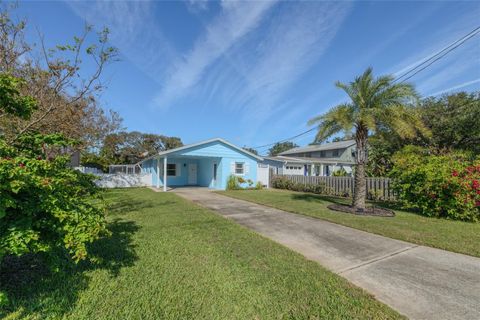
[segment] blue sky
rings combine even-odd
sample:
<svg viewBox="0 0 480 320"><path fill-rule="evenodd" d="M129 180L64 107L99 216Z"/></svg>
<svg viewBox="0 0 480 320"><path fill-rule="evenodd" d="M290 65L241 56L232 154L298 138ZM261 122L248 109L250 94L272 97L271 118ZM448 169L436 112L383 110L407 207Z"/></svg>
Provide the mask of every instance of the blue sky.
<svg viewBox="0 0 480 320"><path fill-rule="evenodd" d="M377 1L370 2L280 1L219 2L191 0L187 1L155 1L21 2L17 15L26 17L29 23L29 37L34 40L39 29L49 46L68 41L74 34L80 34L86 21L98 28L108 26L111 31L111 43L120 50L122 60L108 67L104 77L109 87L100 97L104 107L114 109L121 114L127 129L182 137L184 144L218 136L239 145L256 146L280 140L306 130L308 119L345 100L344 94L333 86L336 80L347 82L371 65L376 74L399 74L480 25L480 2L429 1L425 2ZM458 90L480 90L480 36L478 35L411 80L423 96ZM294 141L299 144L308 144L314 137L314 132Z"/></svg>

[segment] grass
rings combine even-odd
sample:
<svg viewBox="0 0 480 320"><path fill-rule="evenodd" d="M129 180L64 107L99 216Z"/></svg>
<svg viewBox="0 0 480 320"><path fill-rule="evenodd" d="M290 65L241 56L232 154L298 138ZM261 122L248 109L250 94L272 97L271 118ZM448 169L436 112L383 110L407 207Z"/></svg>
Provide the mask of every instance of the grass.
<svg viewBox="0 0 480 320"><path fill-rule="evenodd" d="M156 193L147 189L117 190L106 193L112 206L109 215L111 238L103 239L94 245L93 254L101 261L95 265L85 263L56 274L51 274L42 268L36 257L25 257L28 263L12 262L1 270L0 279L2 288L8 292L11 302L9 309L0 314L0 318L13 319L232 319L377 319L401 318L399 314L342 278L292 251L171 193Z"/></svg>
<svg viewBox="0 0 480 320"><path fill-rule="evenodd" d="M270 206L278 209L322 219L339 224L392 238L478 257L480 257L480 224L427 217L408 212L395 210L396 216L392 218L365 216L357 216L330 210L326 207L332 203L348 203L346 199L327 197L309 193L304 193L281 190L269 189L260 191L254 190L228 191L219 193L232 197Z"/></svg>

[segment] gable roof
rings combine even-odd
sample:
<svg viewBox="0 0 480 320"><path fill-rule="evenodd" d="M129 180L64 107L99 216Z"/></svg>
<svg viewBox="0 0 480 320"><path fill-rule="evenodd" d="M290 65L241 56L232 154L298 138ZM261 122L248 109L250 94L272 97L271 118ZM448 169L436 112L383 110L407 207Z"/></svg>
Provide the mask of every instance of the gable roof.
<svg viewBox="0 0 480 320"><path fill-rule="evenodd" d="M238 151L256 159L263 162L263 158L248 151L229 142L221 138L214 138L212 139L206 140L191 144L185 145L184 146L159 152L158 154L154 155L143 160L138 163L140 163L158 156L162 157L163 156L177 152L204 145L214 142L219 142L231 147L232 148Z"/></svg>
<svg viewBox="0 0 480 320"><path fill-rule="evenodd" d="M354 140L344 140L346 141L341 141L323 144L321 145L312 145L304 147L299 147L295 148L279 153L279 155L287 155L297 153L298 153L321 151L339 149L341 149L349 147L356 144Z"/></svg>

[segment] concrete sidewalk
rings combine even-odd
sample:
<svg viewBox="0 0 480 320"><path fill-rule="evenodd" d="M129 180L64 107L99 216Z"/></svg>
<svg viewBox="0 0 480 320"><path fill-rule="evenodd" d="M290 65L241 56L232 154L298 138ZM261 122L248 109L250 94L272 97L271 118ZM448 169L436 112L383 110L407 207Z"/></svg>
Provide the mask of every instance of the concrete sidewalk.
<svg viewBox="0 0 480 320"><path fill-rule="evenodd" d="M256 204L223 196L202 188L179 188L172 191L200 205L213 210L226 217L298 252L324 266L374 295L379 300L389 305L401 313L413 319L480 319L480 259L392 239L309 217L298 215Z"/></svg>

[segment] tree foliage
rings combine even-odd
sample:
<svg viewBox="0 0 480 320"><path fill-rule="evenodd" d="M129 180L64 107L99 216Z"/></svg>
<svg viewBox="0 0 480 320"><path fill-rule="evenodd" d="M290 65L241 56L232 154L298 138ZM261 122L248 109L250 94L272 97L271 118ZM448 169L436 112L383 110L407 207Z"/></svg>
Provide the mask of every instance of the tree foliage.
<svg viewBox="0 0 480 320"><path fill-rule="evenodd" d="M103 145L98 156L107 164L134 164L149 156L153 155L161 151L167 150L183 146L181 139L177 137L170 137L162 135L143 133L137 131L129 132L121 132L109 135L104 140Z"/></svg>
<svg viewBox="0 0 480 320"><path fill-rule="evenodd" d="M413 107L417 101L418 96L413 86L407 83L393 83L393 76L383 76L375 78L370 67L363 74L348 84L337 82L336 86L347 94L350 101L333 107L328 112L310 120L309 125L318 124L318 132L315 139L316 142L321 142L334 135L342 132L347 136L353 134L356 143L355 162L355 192L353 202L353 206L361 210L365 209L366 189L366 166L368 161L367 150L369 134L377 132L393 132L401 137L412 138L419 134L428 135L428 130L422 122L420 117Z"/></svg>
<svg viewBox="0 0 480 320"><path fill-rule="evenodd" d="M63 248L76 262L87 257L87 244L99 238L105 230L104 210L99 200L99 194L92 177L67 168L69 157L57 155L65 148L75 143L59 134L36 134L28 132L21 135L12 143L7 142L4 136L0 136L0 258L6 255L21 255L26 253L49 252ZM22 81L16 80L3 82L8 92L13 94L0 96L0 110L12 116L21 116L28 119L28 113L33 110L36 102L32 97L21 97L17 88ZM27 104L12 110L11 105L21 103ZM12 80L11 76L1 76L7 78ZM55 148L59 152L50 152Z"/></svg>
<svg viewBox="0 0 480 320"><path fill-rule="evenodd" d="M249 147L244 146L243 149L255 155L258 155L258 151L256 149Z"/></svg>
<svg viewBox="0 0 480 320"><path fill-rule="evenodd" d="M372 176L385 176L392 168L392 156L403 148L408 145L414 145L427 148L434 154L443 154L447 152L460 151L471 152L475 154L480 154L480 119L480 92L467 93L463 92L459 93L449 94L438 97L432 97L422 100L416 108L416 112L418 113L426 127L431 131L431 135L427 136L420 136L413 138L406 138L400 136L394 132L386 131L380 131L375 133L369 141L369 155L368 174Z"/></svg>
<svg viewBox="0 0 480 320"><path fill-rule="evenodd" d="M268 153L270 157L271 156L275 156L285 151L298 147L298 145L292 142L288 141L284 142L278 142L270 148Z"/></svg>
<svg viewBox="0 0 480 320"><path fill-rule="evenodd" d="M67 138L79 141L77 148L82 149L98 146L105 136L120 129L122 120L118 114L111 110L105 110L98 104L98 95L104 88L101 77L106 66L116 60L117 50L108 45L109 29L105 29L93 36L92 26L86 26L82 35L76 37L69 43L46 49L42 35L38 45L28 43L25 39L26 21L12 19L12 5L4 4L0 9L0 67L0 72L11 76L22 84L16 87L21 94L18 99L35 99L36 107L28 118L4 113L0 114L0 129L6 140L11 143L26 133L39 133L48 134L61 133ZM6 100L8 92L1 92ZM26 108L30 108L28 103L22 104ZM3 77L3 81L9 80Z"/></svg>
<svg viewBox="0 0 480 320"><path fill-rule="evenodd" d="M433 97L423 100L419 107L419 112L425 124L432 132L430 139L426 141L426 144L439 150L457 150L473 152L480 155L480 92L479 91L472 93L463 92L442 96L437 98Z"/></svg>

